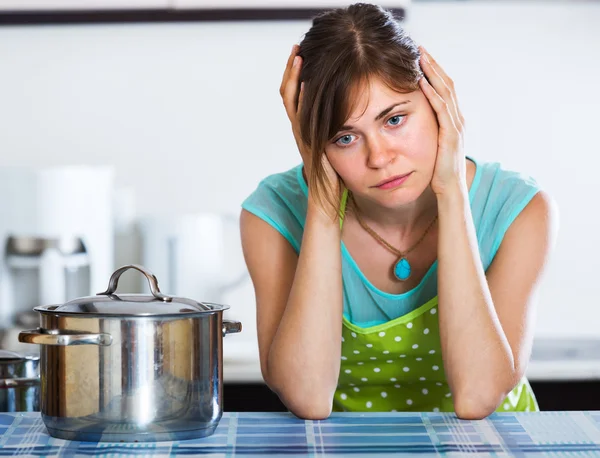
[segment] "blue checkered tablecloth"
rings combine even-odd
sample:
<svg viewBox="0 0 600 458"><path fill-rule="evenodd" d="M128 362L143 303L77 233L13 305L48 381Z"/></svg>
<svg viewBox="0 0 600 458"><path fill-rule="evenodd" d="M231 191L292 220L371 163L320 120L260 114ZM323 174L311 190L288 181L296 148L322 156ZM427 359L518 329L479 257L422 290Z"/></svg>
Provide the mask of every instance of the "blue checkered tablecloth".
<svg viewBox="0 0 600 458"><path fill-rule="evenodd" d="M454 414L438 413L335 413L326 421L302 421L287 413L225 413L213 435L202 439L176 442L141 443L98 443L67 441L53 438L48 435L39 413L0 413L0 456L54 457L59 456L103 456L107 457L144 456L168 457L185 456L230 457L270 457L274 456L299 457L384 457L402 454L424 457L431 456L484 456L496 457L515 456L519 457L600 456L600 411L575 411L570 412L496 413L481 421L458 420Z"/></svg>

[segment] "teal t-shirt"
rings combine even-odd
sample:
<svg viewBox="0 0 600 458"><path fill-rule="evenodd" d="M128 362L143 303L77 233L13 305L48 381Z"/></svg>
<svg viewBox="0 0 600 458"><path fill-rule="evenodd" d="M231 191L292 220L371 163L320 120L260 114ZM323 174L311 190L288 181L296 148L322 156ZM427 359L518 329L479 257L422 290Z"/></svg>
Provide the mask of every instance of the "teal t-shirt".
<svg viewBox="0 0 600 458"><path fill-rule="evenodd" d="M499 163L480 163L469 157L476 164L476 172L469 191L471 210L476 230L482 264L485 271L490 266L506 232L511 224L539 190L537 183L531 178L515 172L503 169ZM388 322L411 312L437 296L437 262L433 263L419 284L411 290L401 294L389 294L378 289L366 279L342 242L343 315L346 320L356 326L367 328ZM300 251L307 207L308 189L302 175L302 166L298 165L290 170L272 175L262 180L255 191L243 202L242 207L270 224L286 238L297 253Z"/></svg>

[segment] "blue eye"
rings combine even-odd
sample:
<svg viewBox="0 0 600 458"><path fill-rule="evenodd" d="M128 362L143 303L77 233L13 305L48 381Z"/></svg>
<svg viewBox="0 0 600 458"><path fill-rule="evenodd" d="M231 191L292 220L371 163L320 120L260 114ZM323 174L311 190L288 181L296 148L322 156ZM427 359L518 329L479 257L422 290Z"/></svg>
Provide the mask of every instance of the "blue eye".
<svg viewBox="0 0 600 458"><path fill-rule="evenodd" d="M352 143L354 135L343 135L335 141L335 143L341 146L346 146Z"/></svg>
<svg viewBox="0 0 600 458"><path fill-rule="evenodd" d="M404 116L398 115L391 117L388 121L389 124L394 126L400 124Z"/></svg>

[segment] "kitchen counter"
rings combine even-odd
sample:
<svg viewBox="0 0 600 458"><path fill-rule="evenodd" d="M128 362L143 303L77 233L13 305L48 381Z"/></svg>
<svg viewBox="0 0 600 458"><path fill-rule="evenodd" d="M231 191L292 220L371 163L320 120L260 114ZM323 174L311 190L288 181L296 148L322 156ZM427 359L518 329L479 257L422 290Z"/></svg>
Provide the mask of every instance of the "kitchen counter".
<svg viewBox="0 0 600 458"><path fill-rule="evenodd" d="M535 338L531 357L526 374L530 381L573 380L600 380L600 339L578 338ZM231 339L228 343L224 341L224 381L236 383L262 383L263 379L261 374L257 346L255 342L244 342L244 345L239 345Z"/></svg>
<svg viewBox="0 0 600 458"><path fill-rule="evenodd" d="M572 412L498 413L480 421L459 420L451 413L335 413L326 421L303 421L288 413L245 413L225 412L213 436L188 441L149 443L99 443L66 441L48 436L39 413L0 414L0 456L16 455L53 457L62 456L156 456L165 457L197 455L216 457L308 456L313 457L340 456L365 457L398 455L439 456L463 456L474 453L478 456L541 456L559 453L575 456L588 456L600 454L600 412L578 411Z"/></svg>
<svg viewBox="0 0 600 458"><path fill-rule="evenodd" d="M536 338L534 342L531 357L527 371L527 378L534 381L559 380L600 380L600 339L580 338Z"/></svg>

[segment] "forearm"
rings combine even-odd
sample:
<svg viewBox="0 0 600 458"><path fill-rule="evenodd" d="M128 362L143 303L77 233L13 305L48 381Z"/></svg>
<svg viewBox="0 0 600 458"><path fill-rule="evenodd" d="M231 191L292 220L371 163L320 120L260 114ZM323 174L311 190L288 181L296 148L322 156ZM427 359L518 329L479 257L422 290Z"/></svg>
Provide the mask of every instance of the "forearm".
<svg viewBox="0 0 600 458"><path fill-rule="evenodd" d="M326 216L314 205L309 204L301 248L293 284L284 313L270 348L268 359L269 382L292 412L296 404L303 409L308 402L322 410L324 405L330 408L338 379L341 353L342 291L341 256L340 243L341 238L339 222Z"/></svg>
<svg viewBox="0 0 600 458"><path fill-rule="evenodd" d="M496 408L514 384L514 358L509 344L495 310L481 261L466 188L438 196L439 224L438 263L439 325L445 372L454 398L455 410L484 411Z"/></svg>

